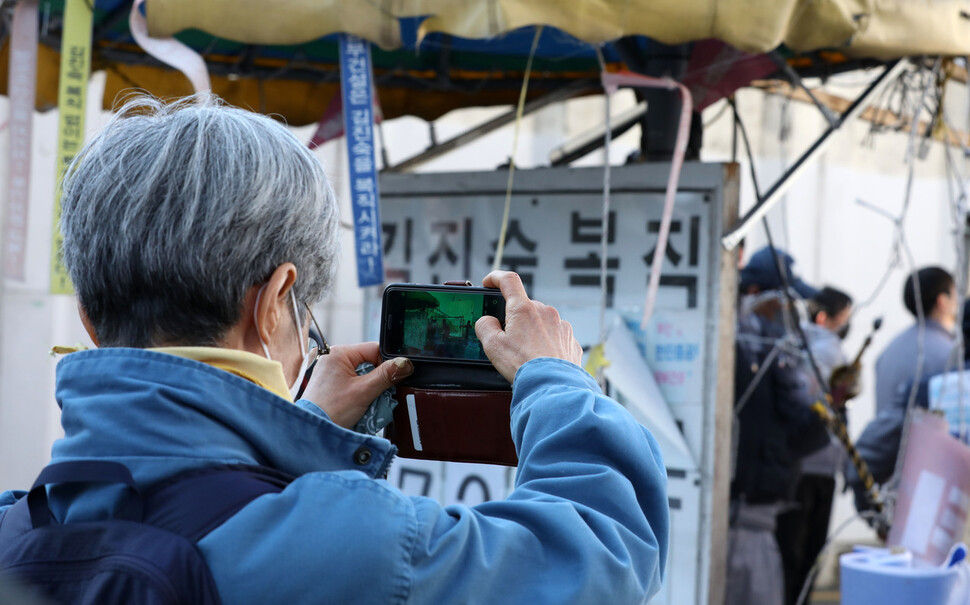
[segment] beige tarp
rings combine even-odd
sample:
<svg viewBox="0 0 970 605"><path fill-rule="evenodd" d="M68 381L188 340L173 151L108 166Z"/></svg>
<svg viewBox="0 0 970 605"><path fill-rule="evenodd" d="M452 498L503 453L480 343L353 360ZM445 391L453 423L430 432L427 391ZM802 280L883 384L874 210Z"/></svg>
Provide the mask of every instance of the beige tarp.
<svg viewBox="0 0 970 605"><path fill-rule="evenodd" d="M276 0L149 0L146 4L150 34L164 37L193 27L217 36L251 44L299 44L336 32L348 32L364 37L389 50L401 46L397 17L428 15L421 32L442 32L469 38L488 38L528 25L545 24L566 31L584 41L596 43L638 33L669 44L716 37L744 51L765 52L783 43L798 52L823 48L841 49L855 56L885 58L922 54L970 55L970 6L966 0Z"/></svg>

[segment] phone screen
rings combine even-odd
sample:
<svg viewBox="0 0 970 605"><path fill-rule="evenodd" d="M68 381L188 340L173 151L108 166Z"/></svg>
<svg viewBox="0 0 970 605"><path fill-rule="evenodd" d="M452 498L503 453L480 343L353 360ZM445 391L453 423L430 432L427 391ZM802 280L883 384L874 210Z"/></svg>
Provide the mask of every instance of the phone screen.
<svg viewBox="0 0 970 605"><path fill-rule="evenodd" d="M393 356L424 357L451 360L488 361L473 327L482 315L491 315L504 322L505 301L499 291L484 291L480 289L460 288L455 290L413 289L389 289L386 294L384 336L382 346L384 353Z"/></svg>

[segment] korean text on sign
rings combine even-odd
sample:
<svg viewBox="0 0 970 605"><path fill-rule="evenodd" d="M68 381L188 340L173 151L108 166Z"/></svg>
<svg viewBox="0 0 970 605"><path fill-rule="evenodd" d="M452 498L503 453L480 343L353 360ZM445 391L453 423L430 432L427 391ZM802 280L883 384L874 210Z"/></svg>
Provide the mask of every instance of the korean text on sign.
<svg viewBox="0 0 970 605"><path fill-rule="evenodd" d="M357 37L345 34L340 37L341 82L344 120L349 162L349 179L354 225L356 254L358 273L358 284L362 287L382 284L384 280L379 205L379 191L374 159L373 112L373 98L370 53L369 43Z"/></svg>

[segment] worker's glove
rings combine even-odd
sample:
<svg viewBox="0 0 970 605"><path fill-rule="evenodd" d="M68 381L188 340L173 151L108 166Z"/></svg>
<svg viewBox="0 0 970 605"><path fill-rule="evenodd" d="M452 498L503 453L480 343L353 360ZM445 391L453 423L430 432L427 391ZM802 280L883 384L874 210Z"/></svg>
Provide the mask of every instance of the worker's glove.
<svg viewBox="0 0 970 605"><path fill-rule="evenodd" d="M842 409L848 401L859 395L861 391L861 368L855 364L839 365L833 370L829 381L833 407L837 409Z"/></svg>

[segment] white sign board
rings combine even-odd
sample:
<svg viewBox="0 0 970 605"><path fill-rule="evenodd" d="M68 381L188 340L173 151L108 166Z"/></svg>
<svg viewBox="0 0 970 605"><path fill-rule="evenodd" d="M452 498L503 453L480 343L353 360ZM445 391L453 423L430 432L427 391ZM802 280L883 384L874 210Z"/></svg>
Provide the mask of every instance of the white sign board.
<svg viewBox="0 0 970 605"><path fill-rule="evenodd" d="M449 463L434 461L398 458L393 464L388 474L388 481L407 495L431 497L446 506L456 504L472 506L488 501L504 499L510 491L514 469L502 466L477 464Z"/></svg>
<svg viewBox="0 0 970 605"><path fill-rule="evenodd" d="M605 326L621 321L632 333L634 354L644 361L663 397L669 423L652 430L679 430L689 452L670 454L678 467L668 466L673 535L666 587L652 603L706 603L708 591L714 452L714 411L719 389L714 383L718 341L717 301L719 296L724 168L719 165L688 165L676 201L654 315L645 331L638 327L659 229L666 173L664 165L615 167L607 232ZM502 267L519 273L531 297L556 307L571 324L584 349L601 341L601 239L603 235L601 170L560 168L517 172ZM503 214L506 173L382 175L382 220L387 282L437 283L468 279L478 284L492 266ZM447 503L469 496L469 487L459 493L473 473L488 473L479 465L451 465L403 460L396 462L390 480L409 493L416 474L426 473L421 492ZM370 339L376 339L381 301L372 295L368 300ZM506 493L489 490L489 496L503 497ZM624 393L624 399L647 395Z"/></svg>

